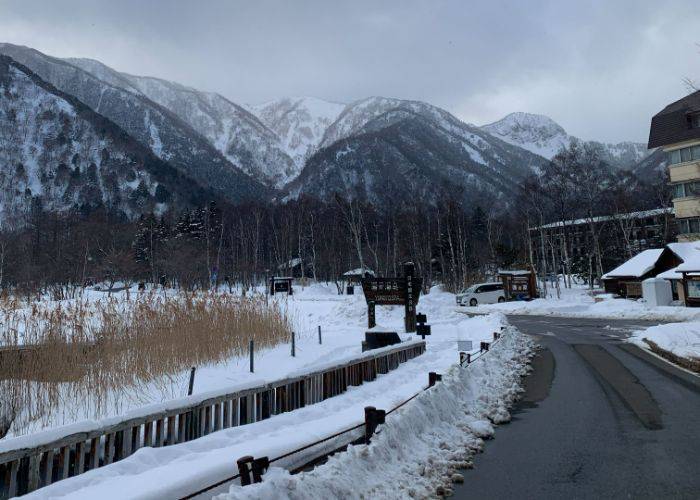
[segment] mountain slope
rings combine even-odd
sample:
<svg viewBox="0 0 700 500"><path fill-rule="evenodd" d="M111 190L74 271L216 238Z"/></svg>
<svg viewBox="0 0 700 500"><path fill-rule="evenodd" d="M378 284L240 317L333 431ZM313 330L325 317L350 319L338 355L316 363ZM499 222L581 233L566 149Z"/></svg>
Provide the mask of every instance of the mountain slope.
<svg viewBox="0 0 700 500"><path fill-rule="evenodd" d="M510 114L498 121L481 127L482 129L499 138L516 146L521 147L548 159L552 159L561 148L568 147L573 140L580 140L569 135L561 126L546 116L520 112ZM651 155L651 151L647 151L646 144L633 142L605 143L594 141L588 141L588 143L596 146L599 150L604 161L617 168L629 169Z"/></svg>
<svg viewBox="0 0 700 500"><path fill-rule="evenodd" d="M6 54L30 69L44 80L63 92L72 95L92 109L117 124L133 138L150 149L158 157L174 166L203 186L213 189L226 199L233 201L256 198L268 192L260 183L252 179L229 161L201 135L171 112L144 96L107 82L80 68L63 60L47 56L35 50L9 44L0 44L0 53Z"/></svg>
<svg viewBox="0 0 700 500"><path fill-rule="evenodd" d="M295 166L295 173L289 177L290 181L302 170L307 159L317 151L326 131L335 121L345 108L345 104L333 103L310 97L302 97L300 98L284 98L250 107L251 111L266 125L277 134L282 146L294 162Z"/></svg>
<svg viewBox="0 0 700 500"><path fill-rule="evenodd" d="M299 177L288 187L287 196L294 197L304 194L328 199L337 194L362 199L382 206L395 205L436 204L451 197L457 198L468 204L479 204L492 206L495 198L507 204L519 181L544 164L543 158L494 138L479 128L466 125L445 111L423 103L377 98L358 102L354 111L351 105L327 132L325 140L346 135L311 157Z"/></svg>
<svg viewBox="0 0 700 500"><path fill-rule="evenodd" d="M561 148L566 147L570 144L571 138L562 127L546 116L519 112L513 113L494 123L483 126L482 129L511 144L521 147L550 160Z"/></svg>
<svg viewBox="0 0 700 500"><path fill-rule="evenodd" d="M296 171L294 163L279 143L279 138L254 115L242 107L215 93L199 91L174 82L152 77L132 75L118 72L97 61L86 59L65 59L73 64L112 84L142 95L169 110L207 139L209 143L224 155L227 159L253 177L262 177L268 185L281 185Z"/></svg>
<svg viewBox="0 0 700 500"><path fill-rule="evenodd" d="M8 57L0 55L0 173L0 220L19 223L30 205L37 202L47 210L61 211L75 208L83 210L104 206L130 217L152 212L161 213L170 206L193 206L212 198L212 194L198 186L171 166L154 156L149 149L136 142L114 123L93 111L75 98L56 89L27 68Z"/></svg>

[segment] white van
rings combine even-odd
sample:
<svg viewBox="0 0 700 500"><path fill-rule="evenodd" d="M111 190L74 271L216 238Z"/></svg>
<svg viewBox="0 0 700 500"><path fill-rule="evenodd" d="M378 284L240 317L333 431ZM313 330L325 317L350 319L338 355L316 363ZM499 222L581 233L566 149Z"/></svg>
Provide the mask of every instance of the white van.
<svg viewBox="0 0 700 500"><path fill-rule="evenodd" d="M463 306L469 305L473 307L479 304L488 304L505 302L505 295L503 285L502 283L482 283L473 285L456 295L456 300L458 305Z"/></svg>

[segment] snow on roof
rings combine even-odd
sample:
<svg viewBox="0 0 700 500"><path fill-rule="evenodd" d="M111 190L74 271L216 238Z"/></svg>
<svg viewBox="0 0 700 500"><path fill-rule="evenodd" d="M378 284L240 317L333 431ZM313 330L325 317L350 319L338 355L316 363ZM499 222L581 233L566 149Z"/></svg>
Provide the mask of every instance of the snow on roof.
<svg viewBox="0 0 700 500"><path fill-rule="evenodd" d="M601 216L592 217L593 222L603 222L622 219L637 219L666 214L673 214L673 208L659 208L650 210L633 212L613 215ZM531 230L548 229L552 228L584 224L589 223L590 219L585 218L562 221L559 221L529 228Z"/></svg>
<svg viewBox="0 0 700 500"><path fill-rule="evenodd" d="M368 268L357 268L348 271L343 274L343 276L363 276L366 274L368 274L372 276L375 276L375 272Z"/></svg>
<svg viewBox="0 0 700 500"><path fill-rule="evenodd" d="M498 271L499 275L528 275L532 274L532 271L528 270L500 270Z"/></svg>
<svg viewBox="0 0 700 500"><path fill-rule="evenodd" d="M663 249L649 249L638 254L611 271L602 276L603 279L619 277L640 277L652 270L658 259L663 251Z"/></svg>
<svg viewBox="0 0 700 500"><path fill-rule="evenodd" d="M690 242L670 243L666 245L682 262L679 266L659 274L657 277L671 280L682 279L682 270L691 271L700 271L700 241Z"/></svg>
<svg viewBox="0 0 700 500"><path fill-rule="evenodd" d="M678 272L696 272L700 271L700 255L697 255L692 258L685 261L675 269Z"/></svg>
<svg viewBox="0 0 700 500"><path fill-rule="evenodd" d="M286 263L282 264L277 267L278 270L285 269L291 269L303 263L301 258L293 258Z"/></svg>

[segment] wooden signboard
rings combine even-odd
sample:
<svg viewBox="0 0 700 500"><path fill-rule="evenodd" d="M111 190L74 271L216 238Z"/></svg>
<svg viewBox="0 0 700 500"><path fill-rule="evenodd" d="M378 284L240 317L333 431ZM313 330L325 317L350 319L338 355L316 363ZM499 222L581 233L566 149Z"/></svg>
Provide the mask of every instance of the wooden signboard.
<svg viewBox="0 0 700 500"><path fill-rule="evenodd" d="M405 278L362 278L362 287L368 307L368 324L370 328L376 326L374 309L376 305L404 305L406 309L405 316L405 326L407 332L414 332L416 328L416 308L419 298L423 279L414 277L414 265L408 262L404 267Z"/></svg>

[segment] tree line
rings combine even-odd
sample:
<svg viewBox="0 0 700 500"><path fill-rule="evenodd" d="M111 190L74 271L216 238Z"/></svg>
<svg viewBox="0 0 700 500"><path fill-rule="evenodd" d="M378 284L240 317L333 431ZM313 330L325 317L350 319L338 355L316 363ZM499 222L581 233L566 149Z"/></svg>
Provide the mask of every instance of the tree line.
<svg viewBox="0 0 700 500"><path fill-rule="evenodd" d="M448 196L434 205L418 205L406 208L377 207L359 200L349 201L338 195L327 201L304 197L282 203L211 204L178 213L176 206L164 214L147 214L135 220L101 209L47 212L38 201L31 205L22 224L5 225L0 233L0 288L29 292L78 289L87 283L98 282L132 284L137 281L192 289L209 287L213 284L249 287L263 282L268 276L293 274L339 284L343 273L353 268L368 268L383 276L400 275L402 262L413 261L426 288L440 282L451 290L494 276L499 268L532 266L540 271L561 272L558 262L566 262L566 240L545 243L557 249L553 258L550 251L533 248L531 228L553 221L597 216L669 205L668 191L664 178L640 179L625 171L613 170L603 162L594 147L575 143L559 153L544 169L523 182L521 187L504 206L468 206ZM589 250L595 278L603 274L603 255L606 250L605 236L591 223Z"/></svg>

